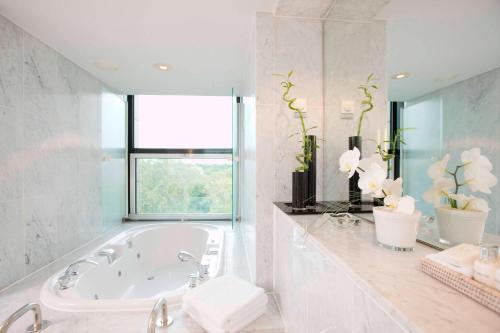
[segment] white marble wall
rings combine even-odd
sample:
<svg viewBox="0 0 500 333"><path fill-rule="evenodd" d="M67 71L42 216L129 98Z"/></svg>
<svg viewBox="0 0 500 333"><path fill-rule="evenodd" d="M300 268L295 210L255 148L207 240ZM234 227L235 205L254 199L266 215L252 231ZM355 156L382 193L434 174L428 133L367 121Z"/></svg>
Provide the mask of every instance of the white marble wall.
<svg viewBox="0 0 500 333"><path fill-rule="evenodd" d="M301 148L296 138L288 138L297 127L298 121L281 100L280 79L272 75L276 73L286 73L290 70L296 71L293 80L296 86L291 95L307 99L307 116L306 121L308 126L319 126L315 133L319 138L323 137L323 91L322 78L323 74L322 55L322 23L318 20L304 20L289 18L278 18L266 13L258 13L256 23L256 175L256 282L266 288L272 288L272 252L273 236L272 221L273 201L291 201L291 186L292 172L296 166L295 155ZM322 176L323 146L320 142L321 146L318 152L318 197L322 198Z"/></svg>
<svg viewBox="0 0 500 333"><path fill-rule="evenodd" d="M500 112L499 108L500 100L500 68L476 76L407 102L411 104L441 96L442 106L442 128L443 154L448 152L453 156L450 165L459 164L460 155L462 151L476 147L480 148L482 153L488 157L493 165L493 173L500 178ZM492 195L476 194L488 200L491 209L486 226L486 231L495 234L500 234L500 212L500 184L492 188ZM427 177L425 169L414 177ZM420 197L420 205L427 205Z"/></svg>
<svg viewBox="0 0 500 333"><path fill-rule="evenodd" d="M102 231L101 218L101 106L102 83L35 38L0 16L0 210L0 289L47 264L58 257L96 237Z"/></svg>
<svg viewBox="0 0 500 333"><path fill-rule="evenodd" d="M374 109L368 113L363 124L362 136L363 140L363 156L368 156L374 152L375 144L366 139L376 140L376 133L379 128L383 134L384 127L389 127L388 122L386 63L386 44L385 22L375 21L370 23L362 22L325 21L323 42L324 62L324 117L325 135L324 195L326 200L344 200L348 198L348 178L338 170L338 159L342 152L348 149L348 137L356 134L357 120L361 111L360 101L363 97L357 87L364 82L369 74L373 73L378 79L377 84L379 88L374 95ZM353 119L343 119L340 114L342 101L353 101L355 106Z"/></svg>
<svg viewBox="0 0 500 333"><path fill-rule="evenodd" d="M404 329L379 306L375 300L361 288L357 284L345 271L345 264L334 261L307 238L303 238L303 230L298 228L292 220L280 210L275 208L274 289L287 333L296 333L373 332L396 333L409 332Z"/></svg>

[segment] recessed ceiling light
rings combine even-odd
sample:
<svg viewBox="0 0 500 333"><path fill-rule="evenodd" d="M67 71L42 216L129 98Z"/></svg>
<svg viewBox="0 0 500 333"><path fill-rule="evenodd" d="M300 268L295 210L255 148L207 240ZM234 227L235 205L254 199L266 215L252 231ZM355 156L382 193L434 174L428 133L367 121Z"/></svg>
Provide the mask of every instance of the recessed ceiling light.
<svg viewBox="0 0 500 333"><path fill-rule="evenodd" d="M167 71L169 68L170 67L166 64L160 63L156 63L158 64L154 64L153 67L160 70L165 71Z"/></svg>
<svg viewBox="0 0 500 333"><path fill-rule="evenodd" d="M96 61L94 64L96 67L102 70L109 71L117 71L119 67L109 62L101 61Z"/></svg>
<svg viewBox="0 0 500 333"><path fill-rule="evenodd" d="M397 73L391 76L392 79L402 79L406 78L410 76L410 73L406 72L401 72L403 73Z"/></svg>

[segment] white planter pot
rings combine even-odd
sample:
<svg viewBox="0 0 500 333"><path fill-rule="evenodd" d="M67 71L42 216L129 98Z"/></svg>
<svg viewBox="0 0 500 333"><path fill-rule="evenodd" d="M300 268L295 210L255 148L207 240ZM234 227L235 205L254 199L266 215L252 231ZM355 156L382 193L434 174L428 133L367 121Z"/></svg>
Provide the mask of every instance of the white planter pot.
<svg viewBox="0 0 500 333"><path fill-rule="evenodd" d="M444 206L436 208L437 223L441 241L453 244L467 243L472 244L479 244L481 243L485 227L486 220L488 216L488 212L472 211L462 210Z"/></svg>
<svg viewBox="0 0 500 333"><path fill-rule="evenodd" d="M415 211L412 215L396 212L386 207L374 207L373 212L375 220L376 232L377 241L382 245L389 248L402 251L411 251L415 246L419 223L421 215L421 211Z"/></svg>

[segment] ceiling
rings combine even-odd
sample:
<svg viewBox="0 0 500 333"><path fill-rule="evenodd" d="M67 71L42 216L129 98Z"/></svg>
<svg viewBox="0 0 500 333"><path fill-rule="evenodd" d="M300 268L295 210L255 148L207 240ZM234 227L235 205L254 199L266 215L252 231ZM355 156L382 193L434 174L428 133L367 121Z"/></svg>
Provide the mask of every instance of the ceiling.
<svg viewBox="0 0 500 333"><path fill-rule="evenodd" d="M251 83L248 75L254 53L254 23L256 11L275 12L279 15L322 17L337 19L381 19L387 21L388 75L403 72L411 73L410 78L389 81L389 99L394 100L407 100L444 87L500 66L500 0L248 0L220 0L212 1L190 0L174 1L162 0L91 0L79 1L57 0L0 0L0 13L80 66L120 93L135 94L158 94L229 95L233 86L239 94L244 94ZM103 70L95 66L96 62L108 63L117 67L117 71ZM167 63L171 68L165 73L152 66L158 63Z"/></svg>
<svg viewBox="0 0 500 333"><path fill-rule="evenodd" d="M385 6L376 18L387 20L387 32L388 76L404 71L412 74L406 79L389 81L389 99L394 100L405 101L422 95L488 71L500 67L500 0L393 0Z"/></svg>
<svg viewBox="0 0 500 333"><path fill-rule="evenodd" d="M135 94L182 94L205 95L230 95L232 86L239 92L244 91L247 85L245 78L253 51L252 38L254 30L255 11L273 11L276 0L219 0L213 1L191 0L170 1L166 0L87 0L83 1L51 0L36 1L28 0L0 0L0 13L86 70L120 93ZM94 62L105 62L117 67L116 71L104 70L96 67ZM152 67L156 63L166 63L172 68L165 72Z"/></svg>

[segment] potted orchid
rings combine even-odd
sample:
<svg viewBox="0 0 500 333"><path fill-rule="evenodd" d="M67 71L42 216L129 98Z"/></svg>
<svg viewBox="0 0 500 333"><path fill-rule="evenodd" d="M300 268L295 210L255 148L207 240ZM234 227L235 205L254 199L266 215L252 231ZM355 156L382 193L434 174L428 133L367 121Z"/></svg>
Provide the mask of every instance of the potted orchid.
<svg viewBox="0 0 500 333"><path fill-rule="evenodd" d="M472 195L468 196L459 192L467 187L470 192L479 192L491 194L491 187L496 185L497 179L492 173L492 164L486 156L482 155L478 147L461 153L461 163L456 165L454 169L448 169L448 163L451 155L446 154L442 159L432 164L428 170L428 175L433 181L432 187L423 194L423 199L427 202L434 204L436 210L437 222L441 240L448 243L464 243L477 244L481 243L489 210L488 202L484 199Z"/></svg>
<svg viewBox="0 0 500 333"><path fill-rule="evenodd" d="M415 209L415 199L409 196L402 196L403 188L402 177L395 180L387 179L387 164L380 154L374 154L368 158L360 159L360 151L356 147L343 153L339 160L339 167L340 171L348 173L350 179L356 172L359 176L358 185L363 194L371 194L374 198L379 198L383 200L383 206L373 207L373 212L375 220L377 242L383 246L396 250L403 250L401 251L413 250L416 240L421 212Z"/></svg>

